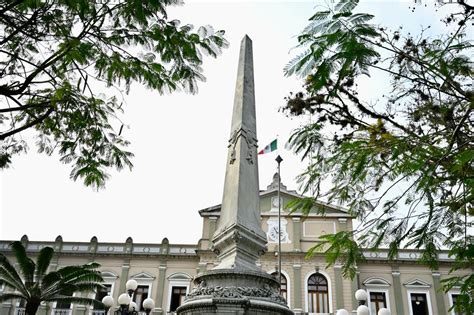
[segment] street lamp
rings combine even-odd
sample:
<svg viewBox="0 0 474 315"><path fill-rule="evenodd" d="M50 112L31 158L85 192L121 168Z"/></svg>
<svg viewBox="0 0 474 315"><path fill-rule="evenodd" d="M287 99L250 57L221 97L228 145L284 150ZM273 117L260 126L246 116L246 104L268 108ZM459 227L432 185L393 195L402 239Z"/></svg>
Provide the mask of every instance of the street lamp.
<svg viewBox="0 0 474 315"><path fill-rule="evenodd" d="M137 282L133 279L127 280L126 287L127 293L122 293L118 298L118 304L121 306L115 310L115 315L138 315L138 307L136 303L132 301L132 297L134 293L138 286ZM143 304L142 304L146 314L149 315L155 306L154 299L148 298L143 301ZM106 309L106 315L111 307L114 305L114 299L110 296L106 296L101 300Z"/></svg>
<svg viewBox="0 0 474 315"><path fill-rule="evenodd" d="M368 295L366 291L362 289L360 289L355 292L355 298L359 301L359 305L357 309L357 315L369 315L370 313L369 309L365 304L366 301L368 297ZM384 308L382 308L378 311L377 315L391 315L391 313L388 309ZM341 309L337 310L336 315L349 315L348 311L344 309Z"/></svg>
<svg viewBox="0 0 474 315"><path fill-rule="evenodd" d="M355 292L355 298L358 300L359 304L358 308L357 309L357 315L369 315L370 313L369 308L365 305L368 295L366 291L362 289L360 289Z"/></svg>

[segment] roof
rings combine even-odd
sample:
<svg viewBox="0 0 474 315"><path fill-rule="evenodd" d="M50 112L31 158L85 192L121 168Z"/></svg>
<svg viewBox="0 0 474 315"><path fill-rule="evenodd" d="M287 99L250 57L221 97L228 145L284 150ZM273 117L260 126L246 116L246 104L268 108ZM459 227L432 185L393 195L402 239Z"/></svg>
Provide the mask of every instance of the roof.
<svg viewBox="0 0 474 315"><path fill-rule="evenodd" d="M348 212L348 210L340 206L328 203L320 200L316 200L315 204L330 210L331 216L335 215L341 217L352 217ZM278 180L279 178L278 173L275 173L272 181L267 187L267 189L259 192L260 198L268 196L275 195L278 193ZM199 214L203 217L216 216L220 216L221 204L220 204L199 210ZM283 196L285 195L294 198L306 198L309 197L299 194L294 190L288 190L286 186L282 183L280 183L280 192ZM302 215L301 213L295 213L292 215L298 216Z"/></svg>

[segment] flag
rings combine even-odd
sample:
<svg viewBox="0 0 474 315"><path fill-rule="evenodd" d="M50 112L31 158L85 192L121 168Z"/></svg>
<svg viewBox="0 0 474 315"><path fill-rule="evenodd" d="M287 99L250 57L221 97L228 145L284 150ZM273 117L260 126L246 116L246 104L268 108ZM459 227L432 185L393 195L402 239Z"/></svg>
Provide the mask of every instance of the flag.
<svg viewBox="0 0 474 315"><path fill-rule="evenodd" d="M268 153L276 150L277 148L277 139L275 139L262 150L258 152L258 155Z"/></svg>

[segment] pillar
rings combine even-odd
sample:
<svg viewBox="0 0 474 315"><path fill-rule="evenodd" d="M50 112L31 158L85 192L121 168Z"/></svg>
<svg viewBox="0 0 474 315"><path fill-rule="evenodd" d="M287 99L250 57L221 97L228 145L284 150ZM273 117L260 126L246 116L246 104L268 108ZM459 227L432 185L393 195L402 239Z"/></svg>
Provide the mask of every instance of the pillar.
<svg viewBox="0 0 474 315"><path fill-rule="evenodd" d="M217 222L218 217L209 217L209 226L208 243L208 248L211 248L212 244L211 240L212 240L214 233L216 232Z"/></svg>
<svg viewBox="0 0 474 315"><path fill-rule="evenodd" d="M167 267L166 265L166 261L161 261L159 266L158 281L157 289L155 295L155 299L154 297L156 307L154 313L159 314L163 314L165 313L163 303L164 290L166 277L166 271Z"/></svg>
<svg viewBox="0 0 474 315"><path fill-rule="evenodd" d="M356 275L354 277L351 281L351 285L352 293L351 291L352 303L352 310L354 311L357 309L358 305L358 301L355 297L355 293L359 288L359 276L360 272L358 271L356 271Z"/></svg>
<svg viewBox="0 0 474 315"><path fill-rule="evenodd" d="M294 251L300 252L301 250L301 242L300 244L301 236L301 218L299 217L292 217L293 225L293 235L292 237L293 241Z"/></svg>
<svg viewBox="0 0 474 315"><path fill-rule="evenodd" d="M436 299L437 309L438 307L438 313L441 314L448 313L448 311L445 305L444 296L443 290L442 289L440 277L440 273L438 272L433 272L432 274L434 287Z"/></svg>
<svg viewBox="0 0 474 315"><path fill-rule="evenodd" d="M334 265L335 281L335 290L336 294L335 298L336 302L336 309L340 309L344 308L343 289L342 276L341 269L342 265Z"/></svg>
<svg viewBox="0 0 474 315"><path fill-rule="evenodd" d="M122 267L120 279L120 283L118 292L126 292L126 282L128 281L130 266L130 259L125 259L123 264Z"/></svg>
<svg viewBox="0 0 474 315"><path fill-rule="evenodd" d="M393 284L395 299L395 309L392 309L392 313L397 314L402 314L404 309L403 303L402 286L401 288L400 272L398 269L392 268L392 276Z"/></svg>
<svg viewBox="0 0 474 315"><path fill-rule="evenodd" d="M293 309L296 315L297 314L301 314L303 311L302 304L302 300L303 300L301 295L303 286L302 287L301 270L301 265L293 265L294 284L292 287L294 292L293 305Z"/></svg>

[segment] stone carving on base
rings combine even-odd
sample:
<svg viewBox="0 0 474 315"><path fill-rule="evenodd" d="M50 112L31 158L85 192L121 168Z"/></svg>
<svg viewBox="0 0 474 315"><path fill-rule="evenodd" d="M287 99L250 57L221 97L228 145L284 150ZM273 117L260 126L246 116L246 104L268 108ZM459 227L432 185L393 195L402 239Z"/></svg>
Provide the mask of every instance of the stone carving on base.
<svg viewBox="0 0 474 315"><path fill-rule="evenodd" d="M243 298L247 297L260 298L264 298L281 304L286 305L286 301L282 296L278 294L277 290L272 289L269 285L264 285L264 288L248 287L239 287L235 286L223 287L219 286L211 287L207 287L205 281L203 280L187 295L185 300L193 299L194 298L204 296L209 296L215 298L217 297L222 298Z"/></svg>

